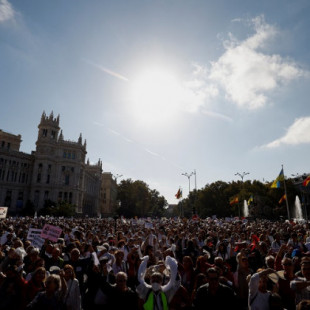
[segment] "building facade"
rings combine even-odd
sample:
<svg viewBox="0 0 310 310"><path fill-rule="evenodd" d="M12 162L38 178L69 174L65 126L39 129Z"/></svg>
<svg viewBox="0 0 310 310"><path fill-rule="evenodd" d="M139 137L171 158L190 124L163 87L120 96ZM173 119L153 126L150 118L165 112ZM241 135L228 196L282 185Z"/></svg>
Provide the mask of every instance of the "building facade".
<svg viewBox="0 0 310 310"><path fill-rule="evenodd" d="M116 181L113 177L112 173L106 172L105 171L102 175L101 192L101 203L100 208L102 216L103 215L113 215L115 212L117 207L117 185Z"/></svg>
<svg viewBox="0 0 310 310"><path fill-rule="evenodd" d="M102 163L100 159L93 165L86 161L86 139L83 143L81 133L77 141L65 140L59 125L59 116L54 117L53 112L48 116L43 112L38 128L38 135L36 143L36 150L29 154L20 152L21 135L16 135L0 130L0 206L7 206L10 214L18 214L25 205L28 200L34 204L35 210L42 209L46 201L60 202L65 201L75 206L77 213L93 216L97 216L103 212L102 208L101 193L102 190L108 191L102 185L103 176Z"/></svg>

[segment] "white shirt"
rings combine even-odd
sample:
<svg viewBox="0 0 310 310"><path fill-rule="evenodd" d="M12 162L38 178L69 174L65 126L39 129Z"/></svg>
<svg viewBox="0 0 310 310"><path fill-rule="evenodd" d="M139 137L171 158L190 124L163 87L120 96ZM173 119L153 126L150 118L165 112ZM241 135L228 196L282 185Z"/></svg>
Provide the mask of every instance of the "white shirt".
<svg viewBox="0 0 310 310"><path fill-rule="evenodd" d="M250 280L249 287L249 297L248 301L249 309L252 310L269 310L269 300L270 294L269 292L263 293L258 290L259 282L259 273L255 273L251 278Z"/></svg>

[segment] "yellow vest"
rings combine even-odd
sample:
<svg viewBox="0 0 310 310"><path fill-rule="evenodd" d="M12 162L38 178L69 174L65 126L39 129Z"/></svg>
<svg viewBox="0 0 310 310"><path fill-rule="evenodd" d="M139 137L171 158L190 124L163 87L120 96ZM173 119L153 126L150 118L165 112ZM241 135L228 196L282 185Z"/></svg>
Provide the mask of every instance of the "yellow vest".
<svg viewBox="0 0 310 310"><path fill-rule="evenodd" d="M146 301L143 306L144 310L153 310L154 308L154 295L153 291L151 291ZM163 306L163 310L168 310L167 298L163 292L160 292L162 302Z"/></svg>

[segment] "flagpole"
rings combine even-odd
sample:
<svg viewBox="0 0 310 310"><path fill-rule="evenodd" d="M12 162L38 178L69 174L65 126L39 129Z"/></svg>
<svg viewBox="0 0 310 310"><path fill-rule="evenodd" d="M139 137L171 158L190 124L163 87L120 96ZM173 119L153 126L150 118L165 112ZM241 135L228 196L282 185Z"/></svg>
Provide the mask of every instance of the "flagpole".
<svg viewBox="0 0 310 310"><path fill-rule="evenodd" d="M285 177L283 165L282 163L283 178L284 183L284 187L286 199L285 198L287 210L288 220L290 220L291 219L290 214L288 202L287 192L286 188Z"/></svg>

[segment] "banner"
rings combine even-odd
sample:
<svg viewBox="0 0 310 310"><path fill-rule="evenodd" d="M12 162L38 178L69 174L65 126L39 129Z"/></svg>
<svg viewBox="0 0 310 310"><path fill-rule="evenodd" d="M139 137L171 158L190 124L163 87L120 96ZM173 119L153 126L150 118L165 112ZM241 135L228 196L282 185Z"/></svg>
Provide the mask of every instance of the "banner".
<svg viewBox="0 0 310 310"><path fill-rule="evenodd" d="M8 207L0 207L0 218L6 218L7 214Z"/></svg>
<svg viewBox="0 0 310 310"><path fill-rule="evenodd" d="M42 230L40 237L46 239L48 239L54 242L57 242L62 232L62 229L59 227L47 224L45 224Z"/></svg>
<svg viewBox="0 0 310 310"><path fill-rule="evenodd" d="M28 232L27 239L28 240L32 241L35 238L33 237L37 235L39 236L41 235L42 229L30 228Z"/></svg>
<svg viewBox="0 0 310 310"><path fill-rule="evenodd" d="M148 229L152 229L153 228L153 224L151 223L145 223L145 228Z"/></svg>
<svg viewBox="0 0 310 310"><path fill-rule="evenodd" d="M41 249L45 241L45 240L38 235L34 235L34 237L31 243L31 245L32 245L37 248Z"/></svg>

